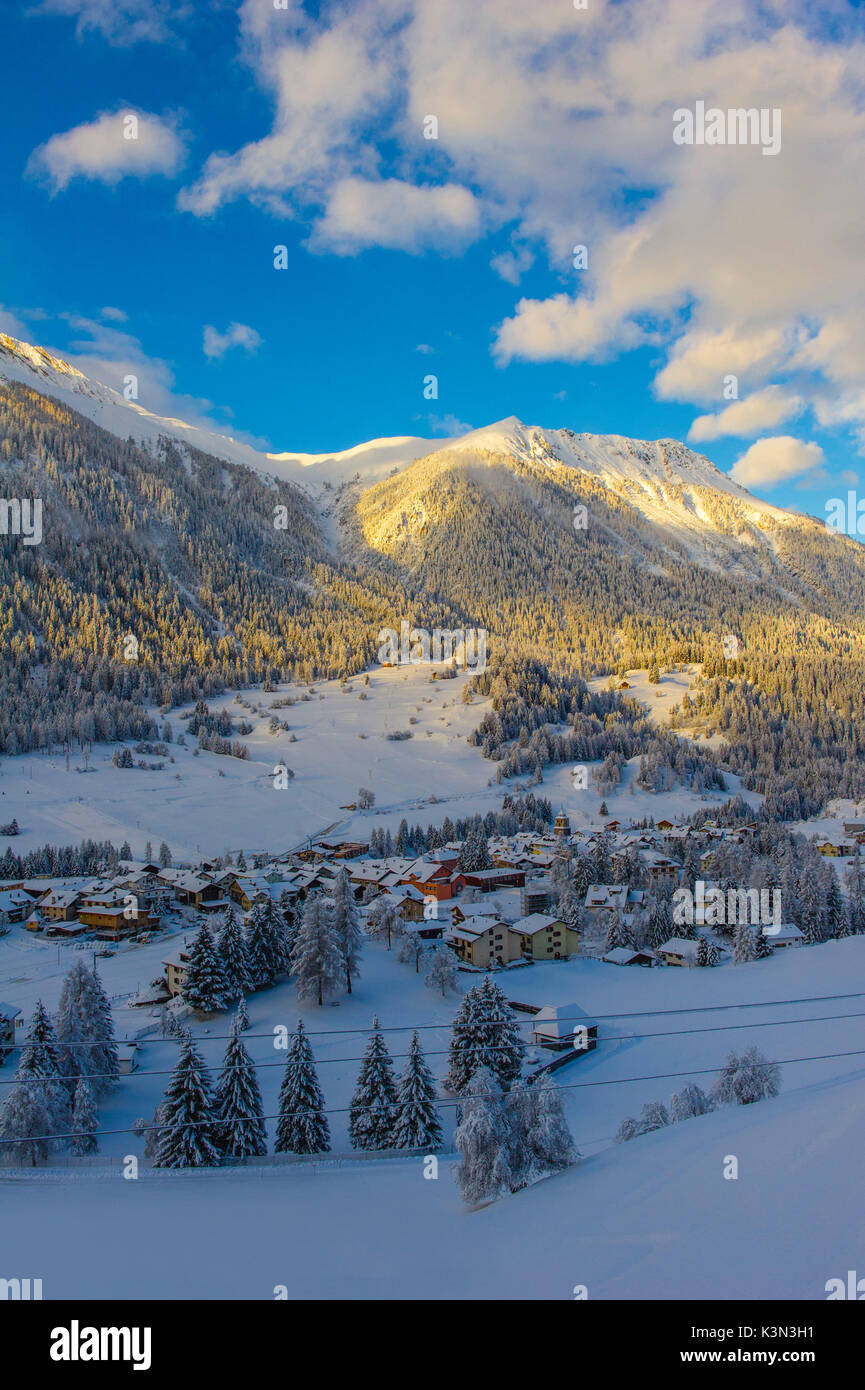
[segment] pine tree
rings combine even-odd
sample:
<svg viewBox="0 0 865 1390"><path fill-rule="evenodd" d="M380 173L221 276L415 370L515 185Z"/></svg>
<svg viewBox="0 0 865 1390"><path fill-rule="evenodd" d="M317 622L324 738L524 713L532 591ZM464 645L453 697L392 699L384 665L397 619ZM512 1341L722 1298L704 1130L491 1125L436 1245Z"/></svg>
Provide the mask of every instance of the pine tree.
<svg viewBox="0 0 865 1390"><path fill-rule="evenodd" d="M392 1062L376 1016L373 1021L373 1031L366 1048L350 1109L349 1136L353 1147L364 1149L382 1149L392 1146L396 1112L397 1092L392 1073Z"/></svg>
<svg viewBox="0 0 865 1390"><path fill-rule="evenodd" d="M222 1154L228 1157L259 1156L267 1152L262 1100L254 1066L240 1038L239 1029L235 1021L227 1046L222 1069L216 1087L214 1102L214 1142Z"/></svg>
<svg viewBox="0 0 865 1390"><path fill-rule="evenodd" d="M292 1036L279 1095L279 1115L276 1133L275 1152L290 1152L300 1154L310 1154L328 1151L330 1147L330 1132L311 1048L301 1020L298 1020L297 1030Z"/></svg>
<svg viewBox="0 0 865 1390"><path fill-rule="evenodd" d="M765 959L771 957L773 952L770 938L764 932L760 925L754 931L755 953L755 959Z"/></svg>
<svg viewBox="0 0 865 1390"><path fill-rule="evenodd" d="M526 1049L517 1021L503 992L496 982L487 976L480 988L480 994L485 1003L487 1024L491 1043L494 1051L495 1062L492 1069L499 1082L505 1089L520 1075Z"/></svg>
<svg viewBox="0 0 865 1390"><path fill-rule="evenodd" d="M482 1065L492 1072L493 1057L488 1049L483 1031L482 1008L478 986L473 986L466 994L457 1010L452 1027L449 1055L449 1068L445 1083L449 1090L459 1095L465 1094L473 1075Z"/></svg>
<svg viewBox="0 0 865 1390"><path fill-rule="evenodd" d="M223 981L225 1003L234 1003L252 989L245 943L237 916L233 908L229 907L226 911L223 926L216 943L216 954Z"/></svg>
<svg viewBox="0 0 865 1390"><path fill-rule="evenodd" d="M242 995L238 1002L236 1013L236 1021L239 1032L248 1031L250 1027L250 1022L245 999Z"/></svg>
<svg viewBox="0 0 865 1390"><path fill-rule="evenodd" d="M51 1119L40 1091L34 1085L18 1083L12 1086L0 1106L0 1152L17 1164L25 1164L29 1161L33 1167L48 1158L54 1147L53 1142L46 1137L52 1132Z"/></svg>
<svg viewBox="0 0 865 1390"><path fill-rule="evenodd" d="M297 1000L314 1000L320 1005L338 989L343 977L343 961L328 902L319 895L314 893L307 898L291 961L291 972L296 977Z"/></svg>
<svg viewBox="0 0 865 1390"><path fill-rule="evenodd" d="M208 925L202 921L189 953L189 958L181 990L181 997L194 1009L207 1013L214 1012L224 1007L226 1002L226 985Z"/></svg>
<svg viewBox="0 0 865 1390"><path fill-rule="evenodd" d="M757 951L754 933L748 922L739 922L736 928L734 944L734 962L738 964L751 962L757 958Z"/></svg>
<svg viewBox="0 0 865 1390"><path fill-rule="evenodd" d="M70 1152L77 1156L85 1156L98 1153L99 1149L96 1133L98 1126L97 1114L92 1091L86 1080L82 1077L78 1080L75 1093L71 1126L72 1138L69 1143Z"/></svg>
<svg viewBox="0 0 865 1390"><path fill-rule="evenodd" d="M436 1098L434 1081L425 1060L416 1030L412 1036L406 1065L399 1083L397 1098L397 1113L392 1140L393 1147L402 1148L419 1148L430 1151L440 1147L442 1140L442 1131L435 1105Z"/></svg>
<svg viewBox="0 0 865 1390"><path fill-rule="evenodd" d="M53 1129L58 1131L67 1129L70 1117L70 1093L62 1078L63 1059L51 1019L41 1000L37 1000L21 1052L14 1079L36 1090L45 1104Z"/></svg>
<svg viewBox="0 0 865 1390"><path fill-rule="evenodd" d="M65 1082L72 1096L79 1075L86 1075L96 1098L107 1094L115 1085L120 1072L110 1003L98 976L79 961L67 973L62 986L55 1027L57 1041L60 1047L62 1074L70 1079Z"/></svg>
<svg viewBox="0 0 865 1390"><path fill-rule="evenodd" d="M248 918L243 933L243 940L248 972L252 990L256 991L270 986L273 982L272 962L271 953L260 915L253 909Z"/></svg>
<svg viewBox="0 0 865 1390"><path fill-rule="evenodd" d="M359 923L359 917L352 887L346 869L340 869L335 880L333 894L333 925L339 946L348 994L352 994L352 980L359 976L359 964L362 941L362 934Z"/></svg>
<svg viewBox="0 0 865 1390"><path fill-rule="evenodd" d="M562 1170L573 1165L579 1156L564 1115L561 1092L548 1073L542 1073L531 1087L527 1088L531 1103L526 1138L528 1147L533 1157L535 1173L544 1174Z"/></svg>
<svg viewBox="0 0 865 1390"><path fill-rule="evenodd" d="M509 1141L508 1128L503 1109L502 1092L488 1068L480 1067L472 1077L461 1105L461 1117L454 1136L454 1143L461 1160L455 1167L454 1175L464 1201L472 1204L493 1199L511 1190L512 1178L508 1155Z"/></svg>
<svg viewBox="0 0 865 1390"><path fill-rule="evenodd" d="M192 1167L213 1164L218 1161L219 1154L214 1142L214 1105L209 1073L187 1033L182 1042L180 1056L167 1086L162 1103L162 1124L167 1127L161 1130L157 1144L154 1166L172 1168Z"/></svg>

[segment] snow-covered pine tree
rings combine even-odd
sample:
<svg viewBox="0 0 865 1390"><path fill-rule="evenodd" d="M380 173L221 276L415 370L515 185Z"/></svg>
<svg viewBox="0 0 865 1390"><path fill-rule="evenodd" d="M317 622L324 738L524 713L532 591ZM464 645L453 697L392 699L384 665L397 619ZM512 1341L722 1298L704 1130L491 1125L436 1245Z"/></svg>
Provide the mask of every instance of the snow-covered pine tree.
<svg viewBox="0 0 865 1390"><path fill-rule="evenodd" d="M349 1136L353 1147L364 1149L382 1149L392 1146L396 1111L397 1092L393 1076L392 1062L376 1016L373 1021L373 1030L365 1051L350 1109Z"/></svg>
<svg viewBox="0 0 865 1390"><path fill-rule="evenodd" d="M235 1003L252 988L245 944L238 917L233 907L229 906L225 913L222 927L216 942L216 956L221 970L224 989L224 1001L228 1004Z"/></svg>
<svg viewBox="0 0 865 1390"><path fill-rule="evenodd" d="M73 1096L78 1075L86 1075L96 1098L107 1094L115 1085L120 1072L110 1003L98 976L81 962L77 962L69 971L64 979L55 1024L56 1039L60 1049L62 1074L69 1079L65 1084Z"/></svg>
<svg viewBox="0 0 865 1390"><path fill-rule="evenodd" d="M213 1139L214 1105L209 1073L187 1033L182 1043L180 1054L161 1102L162 1117L160 1122L167 1127L160 1131L156 1147L155 1167L180 1168L215 1164L220 1156Z"/></svg>
<svg viewBox="0 0 865 1390"><path fill-rule="evenodd" d="M724 1067L713 1088L712 1097L715 1102L721 1104L751 1104L777 1095L780 1089L780 1070L777 1064L769 1061L753 1046L740 1055L730 1053Z"/></svg>
<svg viewBox="0 0 865 1390"><path fill-rule="evenodd" d="M16 1083L11 1087L0 1105L0 1152L17 1164L30 1164L34 1166L48 1158L55 1146L47 1137L52 1131L51 1119L42 1095L37 1087L31 1084Z"/></svg>
<svg viewBox="0 0 865 1390"><path fill-rule="evenodd" d="M235 1021L225 1052L222 1070L218 1079L214 1099L214 1142L223 1156L238 1158L265 1154L267 1150L262 1100L254 1066L241 1040L239 1030Z"/></svg>
<svg viewBox="0 0 865 1390"><path fill-rule="evenodd" d="M734 942L734 962L738 964L751 962L757 958L757 950L754 932L750 925L743 921L737 924Z"/></svg>
<svg viewBox="0 0 865 1390"><path fill-rule="evenodd" d="M363 935L360 928L358 911L350 880L345 869L341 867L335 879L332 896L333 908L333 925L339 946L348 995L352 994L352 981L359 976L359 966Z"/></svg>
<svg viewBox="0 0 865 1390"><path fill-rule="evenodd" d="M262 922L261 916L254 907L248 917L244 930L243 939L251 987L254 991L268 987L274 982L271 951Z"/></svg>
<svg viewBox="0 0 865 1390"><path fill-rule="evenodd" d="M435 1105L436 1098L435 1085L415 1030L412 1036L406 1065L398 1086L396 1119L391 1144L398 1148L420 1148L431 1151L439 1147L442 1141L442 1131Z"/></svg>
<svg viewBox="0 0 865 1390"><path fill-rule="evenodd" d="M703 968L708 967L708 940L702 935L698 941L696 953L696 966Z"/></svg>
<svg viewBox="0 0 865 1390"><path fill-rule="evenodd" d="M697 1116L707 1113L712 1109L712 1103L700 1086L694 1084L688 1084L671 1096L669 1110L671 1120L675 1123L690 1117Z"/></svg>
<svg viewBox="0 0 865 1390"><path fill-rule="evenodd" d="M183 1000L193 1008L206 1013L214 1012L224 1007L226 1002L226 985L208 925L203 920L190 948L188 963L180 993Z"/></svg>
<svg viewBox="0 0 865 1390"><path fill-rule="evenodd" d="M250 1027L250 1022L247 1009L245 997L242 995L238 1002L235 1018L237 1026L239 1032L248 1031Z"/></svg>
<svg viewBox="0 0 865 1390"><path fill-rule="evenodd" d="M481 1067L472 1076L462 1102L461 1117L454 1136L454 1143L461 1160L455 1167L454 1175L464 1201L472 1204L494 1199L511 1190L512 1177L509 1165L509 1137L500 1087L488 1069Z"/></svg>
<svg viewBox="0 0 865 1390"><path fill-rule="evenodd" d="M525 1043L519 1030L519 1025L504 993L498 984L489 975L480 986L480 995L484 1005L485 1016L494 1057L493 1073L505 1090L520 1075L525 1054Z"/></svg>
<svg viewBox="0 0 865 1390"><path fill-rule="evenodd" d="M439 989L443 998L450 991L457 989L458 967L456 958L449 947L437 946L429 954L428 969L424 979L425 984L432 989Z"/></svg>
<svg viewBox="0 0 865 1390"><path fill-rule="evenodd" d="M610 914L610 920L606 935L606 951L624 947L631 948L633 944L631 931L629 926L625 921L622 912L615 907Z"/></svg>
<svg viewBox="0 0 865 1390"><path fill-rule="evenodd" d="M292 1036L279 1095L279 1113L274 1151L310 1154L328 1151L330 1147L330 1132L311 1047L302 1022L298 1020L297 1030Z"/></svg>
<svg viewBox="0 0 865 1390"><path fill-rule="evenodd" d="M548 1073L541 1073L536 1082L528 1088L531 1103L526 1141L533 1158L535 1171L539 1174L561 1171L577 1162L579 1155L564 1115L561 1092Z"/></svg>
<svg viewBox="0 0 865 1390"><path fill-rule="evenodd" d="M51 1019L40 998L36 1003L21 1050L14 1080L30 1086L40 1094L48 1112L53 1132L61 1132L69 1128L71 1099L69 1088L62 1079L61 1068L63 1060Z"/></svg>
<svg viewBox="0 0 865 1390"><path fill-rule="evenodd" d="M763 932L762 928L759 924L754 930L755 959L765 959L771 957L773 952L770 938Z"/></svg>
<svg viewBox="0 0 865 1390"><path fill-rule="evenodd" d="M69 1142L69 1151L76 1156L85 1156L98 1153L99 1149L96 1133L98 1126L97 1113L92 1091L87 1081L81 1076L76 1086L71 1124L72 1137Z"/></svg>
<svg viewBox="0 0 865 1390"><path fill-rule="evenodd" d="M465 995L457 1010L453 1023L449 1051L449 1068L445 1082L446 1088L459 1095L465 1093L473 1074L484 1065L491 1071L493 1060L483 1032L483 1003L479 996L479 986L473 986Z"/></svg>
<svg viewBox="0 0 865 1390"><path fill-rule="evenodd" d="M328 901L314 892L306 899L291 961L291 973L296 978L297 1000L313 1000L320 1005L339 989L343 976L343 963Z"/></svg>

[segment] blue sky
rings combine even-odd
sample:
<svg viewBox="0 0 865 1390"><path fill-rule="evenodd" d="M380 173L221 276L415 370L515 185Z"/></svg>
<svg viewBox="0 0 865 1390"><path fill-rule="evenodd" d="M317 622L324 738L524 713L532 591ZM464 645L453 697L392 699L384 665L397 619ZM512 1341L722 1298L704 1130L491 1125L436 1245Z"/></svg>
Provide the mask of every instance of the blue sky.
<svg viewBox="0 0 865 1390"><path fill-rule="evenodd" d="M865 428L865 180L865 57L861 6L828 0L817 20L806 2L590 0L587 13L553 0L517 8L505 0L347 0L332 6L260 0L203 7L171 0L45 0L4 7L2 177L0 328L57 349L112 386L134 369L148 408L203 419L280 450L332 451L378 435L455 433L513 414L527 422L594 432L684 439L768 499L824 516L826 500L858 485ZM697 104L777 110L783 137L776 156L757 145L676 146L672 113ZM123 141L122 120L135 114L139 138ZM424 400L423 379L438 377L438 400ZM273 247L287 246L287 270L274 270ZM588 266L574 269L573 247L587 245ZM725 399L723 381L735 374L739 397ZM434 114L438 139L424 138Z"/></svg>

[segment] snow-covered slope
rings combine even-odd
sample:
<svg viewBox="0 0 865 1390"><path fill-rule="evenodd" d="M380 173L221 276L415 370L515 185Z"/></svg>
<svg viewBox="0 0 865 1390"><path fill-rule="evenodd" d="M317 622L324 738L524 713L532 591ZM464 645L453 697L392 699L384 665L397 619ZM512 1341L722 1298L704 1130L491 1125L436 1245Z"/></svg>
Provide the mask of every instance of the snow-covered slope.
<svg viewBox="0 0 865 1390"><path fill-rule="evenodd" d="M22 382L34 389L57 398L121 439L130 438L145 443L166 435L219 457L290 481L339 484L359 474L363 481L372 482L449 442L407 436L372 440L341 452L314 454L298 452L268 453L212 429L152 413L137 402L126 399L121 391L85 376L64 359L5 334L0 334L0 378Z"/></svg>

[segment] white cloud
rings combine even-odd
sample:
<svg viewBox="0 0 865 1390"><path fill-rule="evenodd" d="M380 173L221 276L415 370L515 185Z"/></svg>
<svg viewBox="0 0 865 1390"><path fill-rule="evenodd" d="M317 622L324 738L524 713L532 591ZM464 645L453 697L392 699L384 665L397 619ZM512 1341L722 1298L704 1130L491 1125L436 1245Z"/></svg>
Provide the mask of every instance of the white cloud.
<svg viewBox="0 0 865 1390"><path fill-rule="evenodd" d="M76 28L79 38L89 31L96 31L109 43L120 46L127 46L140 41L167 42L176 30L177 23L188 17L192 7L183 0L42 0L32 12L37 15L58 15L77 19Z"/></svg>
<svg viewBox="0 0 865 1390"><path fill-rule="evenodd" d="M469 190L456 185L418 187L396 179L376 182L357 178L348 178L338 182L330 192L324 217L317 225L311 243L313 249L334 251L340 254L352 254L372 246L416 252L426 246L444 250L459 250L477 237L480 224L480 205Z"/></svg>
<svg viewBox="0 0 865 1390"><path fill-rule="evenodd" d="M815 443L805 443L791 436L776 436L759 439L737 460L730 473L734 480L749 488L755 486L772 487L792 479L812 477L822 468L824 457L822 448Z"/></svg>
<svg viewBox="0 0 865 1390"><path fill-rule="evenodd" d="M695 442L704 442L731 435L741 437L759 434L763 430L775 428L801 411L804 403L797 395L789 393L776 386L769 386L740 401L734 401L721 412L697 417L690 427L688 438Z"/></svg>
<svg viewBox="0 0 865 1390"><path fill-rule="evenodd" d="M240 347L249 352L254 351L261 343L262 339L256 330L247 325L233 322L224 333L220 333L211 325L205 325L203 337L203 351L208 358L222 358L226 352L235 347Z"/></svg>
<svg viewBox="0 0 865 1390"><path fill-rule="evenodd" d="M443 416L431 414L427 417L429 421L429 427L434 435L450 438L456 438L471 432L475 428L472 424L462 421L452 413L447 413Z"/></svg>
<svg viewBox="0 0 865 1390"><path fill-rule="evenodd" d="M91 179L111 185L127 176L144 177L156 174L171 175L181 167L184 159L184 143L173 123L158 116L123 107L116 111L102 113L92 121L53 136L34 151L28 164L28 172L49 182L54 191L63 190L76 176Z"/></svg>
<svg viewBox="0 0 865 1390"><path fill-rule="evenodd" d="M269 0L245 0L240 12L244 56L272 101L273 119L257 140L210 156L196 181L181 193L180 206L203 216L240 197L312 222L310 246L349 254L369 246L453 251L494 229L507 228L511 248L492 257L492 270L513 285L531 262L544 259L559 281L544 298L522 298L495 331L497 361L596 361L648 344L666 355L654 384L659 397L696 403L743 430L748 411L725 412L722 377L736 373L743 404L771 384L812 411L819 422L865 429L865 265L857 229L865 224L865 47L859 10L842 0L832 0L832 25L803 0L655 0L651 6L594 0L585 12L559 0L511 6L493 0L349 0L323 5L314 20L298 0L279 13ZM717 106L781 110L782 150L770 160L754 145L683 147L673 144L673 112L699 99ZM588 247L588 268L573 269L573 247ZM424 140L424 120L436 115L439 138ZM775 427L752 406L755 428Z"/></svg>

